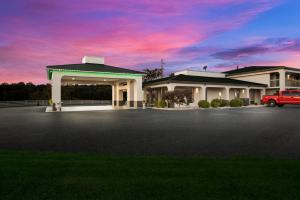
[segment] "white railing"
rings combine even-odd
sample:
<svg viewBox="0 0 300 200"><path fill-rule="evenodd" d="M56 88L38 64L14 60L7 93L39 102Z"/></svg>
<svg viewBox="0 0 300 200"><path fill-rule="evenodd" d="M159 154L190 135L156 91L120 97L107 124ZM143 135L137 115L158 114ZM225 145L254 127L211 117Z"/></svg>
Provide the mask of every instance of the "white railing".
<svg viewBox="0 0 300 200"><path fill-rule="evenodd" d="M286 80L286 87L300 87L300 81L298 80Z"/></svg>
<svg viewBox="0 0 300 200"><path fill-rule="evenodd" d="M279 87L280 84L280 80L278 79L271 79L270 82L270 87Z"/></svg>

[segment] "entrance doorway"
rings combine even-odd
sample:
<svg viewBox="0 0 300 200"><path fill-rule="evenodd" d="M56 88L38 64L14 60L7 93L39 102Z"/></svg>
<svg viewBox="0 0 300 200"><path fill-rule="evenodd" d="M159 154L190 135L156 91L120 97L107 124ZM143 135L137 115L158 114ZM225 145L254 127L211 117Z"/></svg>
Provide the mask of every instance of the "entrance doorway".
<svg viewBox="0 0 300 200"><path fill-rule="evenodd" d="M250 104L260 104L261 102L261 90L257 89L250 89Z"/></svg>

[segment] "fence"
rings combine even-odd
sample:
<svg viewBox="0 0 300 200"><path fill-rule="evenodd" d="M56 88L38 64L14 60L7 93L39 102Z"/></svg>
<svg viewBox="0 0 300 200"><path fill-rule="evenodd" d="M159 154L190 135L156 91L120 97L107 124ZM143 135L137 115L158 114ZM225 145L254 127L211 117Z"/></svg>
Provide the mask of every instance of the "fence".
<svg viewBox="0 0 300 200"><path fill-rule="evenodd" d="M47 106L49 105L48 100L25 100L23 101L0 101L0 108L11 107L16 107L33 106ZM113 101L109 100L63 100L62 103L63 106L74 105L111 105Z"/></svg>

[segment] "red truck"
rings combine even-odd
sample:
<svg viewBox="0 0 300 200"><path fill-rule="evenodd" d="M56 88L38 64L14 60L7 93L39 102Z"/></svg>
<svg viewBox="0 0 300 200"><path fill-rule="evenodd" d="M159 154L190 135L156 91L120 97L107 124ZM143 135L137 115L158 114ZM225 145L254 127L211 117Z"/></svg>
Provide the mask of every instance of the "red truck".
<svg viewBox="0 0 300 200"><path fill-rule="evenodd" d="M276 105L280 107L284 106L286 104L296 104L300 105L300 90L287 90L285 91L281 91L273 95L264 95L261 101L263 103L261 104L266 104L270 107L275 107Z"/></svg>

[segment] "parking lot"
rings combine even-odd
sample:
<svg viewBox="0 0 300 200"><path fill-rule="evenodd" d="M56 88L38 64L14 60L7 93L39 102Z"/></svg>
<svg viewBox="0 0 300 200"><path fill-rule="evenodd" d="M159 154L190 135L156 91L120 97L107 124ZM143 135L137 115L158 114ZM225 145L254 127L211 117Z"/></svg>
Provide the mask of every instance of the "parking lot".
<svg viewBox="0 0 300 200"><path fill-rule="evenodd" d="M292 106L281 108L269 108L265 107L255 108L220 109L178 111L146 110L95 111L91 112L44 113L44 107L0 108L0 149L55 151L70 152L91 152L103 154L132 155L178 155L182 156L189 155L214 156L251 155L291 158L300 157L300 107Z"/></svg>

